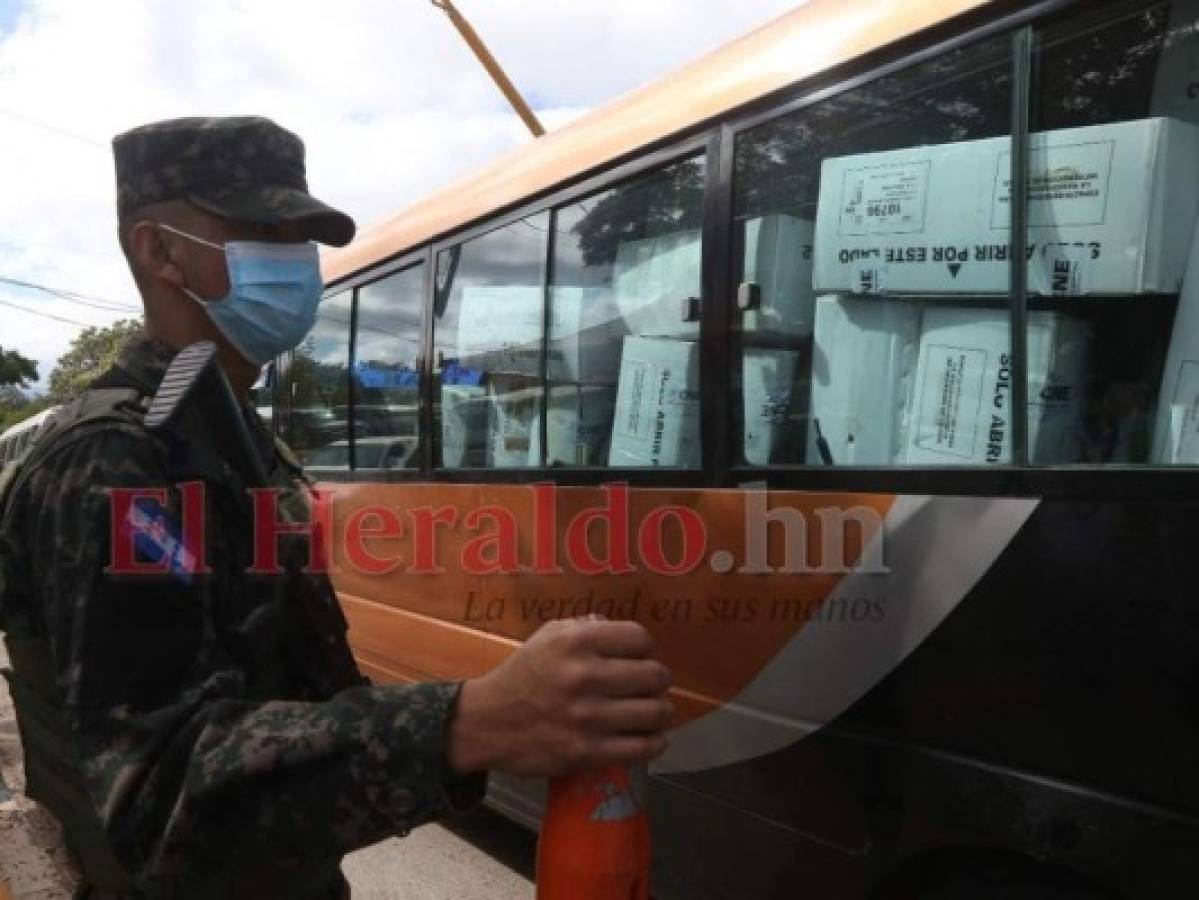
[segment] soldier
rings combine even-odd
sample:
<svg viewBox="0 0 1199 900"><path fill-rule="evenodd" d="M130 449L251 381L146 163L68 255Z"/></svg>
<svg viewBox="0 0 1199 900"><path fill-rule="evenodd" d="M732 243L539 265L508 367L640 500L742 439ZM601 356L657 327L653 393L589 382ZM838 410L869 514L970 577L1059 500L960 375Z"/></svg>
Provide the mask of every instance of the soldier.
<svg viewBox="0 0 1199 900"><path fill-rule="evenodd" d="M244 482L202 426L173 439L145 428L144 413L176 351L199 340L213 340L271 482L285 493L280 508L307 517L307 487L293 458L275 443L248 402L248 391L265 362L297 345L313 325L322 288L315 246L309 240L343 246L354 234L353 220L308 195L301 140L267 119L243 117L178 119L137 128L115 138L120 243L145 304L145 329L83 397L67 406L0 496L0 609L15 673L8 673L25 745L28 790L57 814L85 878L78 897L346 897L349 890L338 865L344 854L481 801L489 769L546 777L581 767L649 760L664 750L669 674L652 656L649 634L636 623L595 621L550 622L491 674L465 682L373 687L360 676L345 640L345 625L326 577L304 573L308 541L280 539L283 576L250 575L251 520ZM107 570L124 521L113 515L113 489L163 489L135 509L160 525L151 543L137 542L139 561L164 559L164 542L178 541L183 507L180 484L204 484L207 570L174 561L167 574L130 576Z"/></svg>

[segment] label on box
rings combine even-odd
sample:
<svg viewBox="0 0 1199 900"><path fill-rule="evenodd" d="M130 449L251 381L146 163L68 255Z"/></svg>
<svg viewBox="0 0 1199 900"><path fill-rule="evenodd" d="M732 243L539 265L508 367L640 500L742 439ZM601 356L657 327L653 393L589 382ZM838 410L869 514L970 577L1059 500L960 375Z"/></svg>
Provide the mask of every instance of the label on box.
<svg viewBox="0 0 1199 900"><path fill-rule="evenodd" d="M699 464L698 427L699 400L696 344L691 342L631 337L625 339L609 457L610 466L690 466Z"/></svg>
<svg viewBox="0 0 1199 900"><path fill-rule="evenodd" d="M849 169L844 173L839 234L846 236L917 233L924 230L930 160Z"/></svg>
<svg viewBox="0 0 1199 900"><path fill-rule="evenodd" d="M1099 244L1058 242L1041 245L1034 249L1034 255L1040 255L1041 269L1048 272L1049 293L1055 296L1078 296L1090 293L1092 286L1091 276L1094 270L1094 262L1102 252Z"/></svg>
<svg viewBox="0 0 1199 900"><path fill-rule="evenodd" d="M927 350L927 366L924 382L919 388L916 431L913 436L915 446L921 450L966 459L974 458L976 429L983 404L983 385L988 359L987 351L981 349L943 345L930 345Z"/></svg>
<svg viewBox="0 0 1199 900"><path fill-rule="evenodd" d="M1028 198L1027 212L1029 227L1100 226L1106 222L1115 140L1057 145L1029 149ZM1010 150L999 153L996 180L996 199L993 206L992 227L998 229L1010 229L1011 163Z"/></svg>

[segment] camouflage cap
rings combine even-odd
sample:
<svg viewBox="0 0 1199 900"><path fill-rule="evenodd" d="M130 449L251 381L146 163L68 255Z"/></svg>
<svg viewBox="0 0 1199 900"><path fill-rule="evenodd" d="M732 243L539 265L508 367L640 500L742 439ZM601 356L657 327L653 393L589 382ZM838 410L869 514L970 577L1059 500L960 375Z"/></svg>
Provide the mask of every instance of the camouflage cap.
<svg viewBox="0 0 1199 900"><path fill-rule="evenodd" d="M268 225L299 223L309 238L339 247L351 241L356 228L352 218L309 195L304 164L304 146L299 137L264 117L181 117L141 126L113 138L119 213L121 217L147 204L181 198L206 211L236 222Z"/></svg>

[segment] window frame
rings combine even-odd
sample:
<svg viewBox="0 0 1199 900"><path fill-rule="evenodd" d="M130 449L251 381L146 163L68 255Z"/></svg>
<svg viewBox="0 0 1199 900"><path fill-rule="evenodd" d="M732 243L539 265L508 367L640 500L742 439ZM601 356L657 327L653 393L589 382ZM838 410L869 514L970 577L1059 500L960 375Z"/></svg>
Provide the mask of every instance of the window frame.
<svg viewBox="0 0 1199 900"><path fill-rule="evenodd" d="M998 1L756 100L503 209L380 262L326 287L329 293L353 288L356 323L357 288L423 261L425 265L419 467L407 470L350 470L328 480L374 482L389 481L585 485L617 481L642 486L736 488L747 483L781 489L939 495L1018 496L1084 499L1180 499L1179 479L1199 477L1199 466L1069 464L1034 466L1017 457L1007 466L877 467L748 466L733 463L732 319L734 302L733 213L736 140L744 132L953 51L1006 33L1013 37L1012 157L1017 164L1027 160L1027 115L1032 101L1029 61L1019 59L1017 35L1031 54L1041 30L1068 16L1097 9L1085 0ZM498 469L437 469L433 467L432 304L434 259L440 252L540 212L547 212L699 153L706 155L702 263L700 349L701 371L722 374L701 379L701 439L706 449L702 467L696 470L594 467ZM1007 295L1014 327L1024 321L1022 277L1017 277ZM1012 414L1023 432L1025 399L1018 391ZM1105 0L1098 9L1136 8L1137 0ZM552 265L553 241L547 241L547 273ZM1013 218L1013 241L1019 237L1019 219ZM351 339L351 361L355 348L356 333Z"/></svg>
<svg viewBox="0 0 1199 900"><path fill-rule="evenodd" d="M430 444L431 415L426 425L426 395L425 384L429 377L425 364L428 357L427 349L430 281L430 259L426 251L418 251L395 259L384 268L376 267L369 270L370 278L354 278L353 283L351 352L348 372L352 461L349 478L340 480L367 481L381 480L371 476L385 473L387 481L407 481L420 480L426 458L426 444ZM419 373L420 383L418 387L418 440L415 466L399 469L359 468L357 459L356 408L357 400L353 382L353 374L357 361L360 314L360 291L387 279L423 265L420 300L420 340L415 369Z"/></svg>

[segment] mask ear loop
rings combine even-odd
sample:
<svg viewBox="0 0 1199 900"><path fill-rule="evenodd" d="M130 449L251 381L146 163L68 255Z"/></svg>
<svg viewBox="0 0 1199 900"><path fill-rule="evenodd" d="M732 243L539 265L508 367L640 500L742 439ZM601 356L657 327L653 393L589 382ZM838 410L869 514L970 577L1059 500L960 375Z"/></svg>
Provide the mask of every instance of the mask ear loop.
<svg viewBox="0 0 1199 900"><path fill-rule="evenodd" d="M212 242L189 233L183 230L162 222L154 222L158 227L175 234L184 237L201 244L224 252L226 248L224 245Z"/></svg>
<svg viewBox="0 0 1199 900"><path fill-rule="evenodd" d="M162 222L152 222L162 229L206 246L220 251L225 254L227 259L226 247L191 234L183 230ZM181 289L185 295L206 310L211 303L220 301L206 300L185 285L181 285Z"/></svg>

